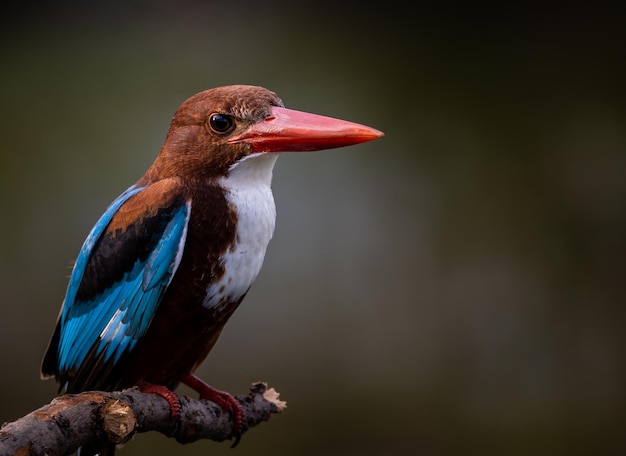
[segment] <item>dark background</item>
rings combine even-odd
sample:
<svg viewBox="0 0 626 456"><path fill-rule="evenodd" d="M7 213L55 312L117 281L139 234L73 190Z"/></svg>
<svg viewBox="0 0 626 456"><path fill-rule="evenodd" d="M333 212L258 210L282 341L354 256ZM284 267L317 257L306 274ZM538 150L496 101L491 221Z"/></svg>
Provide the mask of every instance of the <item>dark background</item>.
<svg viewBox="0 0 626 456"><path fill-rule="evenodd" d="M626 340L623 284L626 278L626 103L625 97L626 17L618 5L497 4L487 7L416 3L264 2L237 6L225 1L116 2L100 7L69 3L40 6L29 4L2 18L0 110L0 422L13 420L48 402L56 392L55 383L39 381L38 367L63 298L70 267L88 231L108 204L148 168L159 150L173 112L184 99L205 88L236 83L260 84L277 92L289 107L348 119L380 128L387 136L369 144L312 154L287 154L276 164L274 186L279 222L260 277L198 374L216 387L242 394L254 380L267 380L290 404L285 413L245 435L237 450L209 441L182 446L159 435L139 435L120 454L338 455L481 454L615 454L623 451L626 416Z"/></svg>

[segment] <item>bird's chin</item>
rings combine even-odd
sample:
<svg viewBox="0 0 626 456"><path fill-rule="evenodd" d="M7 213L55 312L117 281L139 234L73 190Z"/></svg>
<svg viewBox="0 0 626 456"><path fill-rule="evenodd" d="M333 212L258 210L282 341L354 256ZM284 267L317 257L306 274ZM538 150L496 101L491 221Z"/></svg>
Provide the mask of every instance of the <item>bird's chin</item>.
<svg viewBox="0 0 626 456"><path fill-rule="evenodd" d="M278 157L278 153L264 152L254 152L244 157L230 167L228 174L228 180L237 180L243 185L249 184L254 185L261 183L265 184L269 186L271 183L274 165Z"/></svg>

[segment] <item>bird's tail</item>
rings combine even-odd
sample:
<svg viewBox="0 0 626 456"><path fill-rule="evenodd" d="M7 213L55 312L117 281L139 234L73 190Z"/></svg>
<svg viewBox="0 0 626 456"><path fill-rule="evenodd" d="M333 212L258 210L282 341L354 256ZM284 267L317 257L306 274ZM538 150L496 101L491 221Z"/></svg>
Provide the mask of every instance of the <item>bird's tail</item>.
<svg viewBox="0 0 626 456"><path fill-rule="evenodd" d="M115 445L108 443L100 443L96 444L80 447L78 451L78 456L113 456L115 452Z"/></svg>

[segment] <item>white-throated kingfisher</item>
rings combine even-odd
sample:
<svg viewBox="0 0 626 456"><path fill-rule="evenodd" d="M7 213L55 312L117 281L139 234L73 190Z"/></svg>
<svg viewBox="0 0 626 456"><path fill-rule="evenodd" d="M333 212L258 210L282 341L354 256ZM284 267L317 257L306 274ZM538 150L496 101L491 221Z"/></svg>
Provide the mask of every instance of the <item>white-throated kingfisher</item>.
<svg viewBox="0 0 626 456"><path fill-rule="evenodd" d="M62 391L72 393L93 390L111 391L136 386L145 391L163 395L171 405L173 417L181 410L172 391L181 382L196 390L202 398L214 401L232 412L234 434L237 438L244 421L243 408L230 394L214 389L192 374L214 345L226 322L241 302L260 270L275 224L275 208L271 187L272 171L279 152L321 150L365 142L383 136L378 130L347 121L286 109L275 93L260 87L239 85L216 88L196 94L183 103L176 112L160 153L144 175L113 202L94 226L83 245L74 266L56 327L43 360L41 372L43 378L55 377Z"/></svg>

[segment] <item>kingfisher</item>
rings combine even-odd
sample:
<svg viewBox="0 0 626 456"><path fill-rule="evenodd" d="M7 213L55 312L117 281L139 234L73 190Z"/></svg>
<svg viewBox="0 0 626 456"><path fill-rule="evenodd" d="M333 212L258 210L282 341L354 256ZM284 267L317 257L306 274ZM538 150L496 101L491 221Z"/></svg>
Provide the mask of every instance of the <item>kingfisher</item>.
<svg viewBox="0 0 626 456"><path fill-rule="evenodd" d="M113 391L138 386L142 391L159 394L169 401L173 418L181 411L174 389L181 383L196 391L200 398L213 401L231 413L233 436L237 443L246 417L241 406L229 393L215 389L196 376L194 372L215 344L225 324L244 298L258 274L275 227L276 210L271 188L273 169L279 153L328 149L365 142L381 137L383 132L356 123L285 108L280 98L272 91L257 86L233 85L203 91L186 100L175 113L160 153L144 175L112 202L87 236L75 262L54 332L42 362L41 375L43 379L55 377L61 393L76 393L89 390ZM86 450L82 453L112 454L115 448Z"/></svg>

